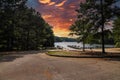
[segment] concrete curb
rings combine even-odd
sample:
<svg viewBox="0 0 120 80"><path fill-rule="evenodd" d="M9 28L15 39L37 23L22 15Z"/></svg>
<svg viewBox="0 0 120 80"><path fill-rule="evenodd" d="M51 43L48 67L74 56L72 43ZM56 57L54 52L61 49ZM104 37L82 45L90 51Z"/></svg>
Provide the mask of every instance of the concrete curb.
<svg viewBox="0 0 120 80"><path fill-rule="evenodd" d="M74 56L70 55L72 56L64 55L53 55L46 53L46 55L51 56L57 57L61 57L72 58L104 58L106 56L97 56L85 55L78 56Z"/></svg>

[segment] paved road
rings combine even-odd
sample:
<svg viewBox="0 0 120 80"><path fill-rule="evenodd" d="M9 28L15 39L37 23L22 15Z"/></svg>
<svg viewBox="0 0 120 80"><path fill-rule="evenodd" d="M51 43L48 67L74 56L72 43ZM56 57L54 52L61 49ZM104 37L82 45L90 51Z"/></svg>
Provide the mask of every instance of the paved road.
<svg viewBox="0 0 120 80"><path fill-rule="evenodd" d="M70 58L54 57L48 56L43 53L37 53L39 54L35 54L19 55L13 55L4 57L4 59L0 59L0 80L120 80L120 63L119 59L110 59L112 60L105 59L87 58Z"/></svg>

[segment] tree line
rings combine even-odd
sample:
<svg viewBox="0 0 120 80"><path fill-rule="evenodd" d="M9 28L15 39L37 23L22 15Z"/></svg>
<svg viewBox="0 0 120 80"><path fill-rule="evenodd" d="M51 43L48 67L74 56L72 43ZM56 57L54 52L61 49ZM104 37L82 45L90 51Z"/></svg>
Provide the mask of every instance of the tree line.
<svg viewBox="0 0 120 80"><path fill-rule="evenodd" d="M45 21L41 16L41 14L33 9L34 8L28 8L26 4L27 0L0 0L0 51L4 51L21 50L38 50L47 47L53 47L54 45L54 35L52 30L52 26L51 26L47 23Z"/></svg>
<svg viewBox="0 0 120 80"><path fill-rule="evenodd" d="M54 42L75 42L78 41L74 38L62 37L55 36L54 40L56 41Z"/></svg>
<svg viewBox="0 0 120 80"><path fill-rule="evenodd" d="M70 35L75 35L79 36L77 38L78 42L83 42L83 44L87 43L91 44L96 43L102 43L103 38L104 40L104 44L115 44L115 47L120 47L120 7L117 5L115 4L120 0L86 0L86 2L82 3L80 3L79 9L75 10L78 14L77 16L77 20L70 26L70 31L71 31ZM112 29L106 29L106 25L110 23L113 22L112 25L113 23Z"/></svg>

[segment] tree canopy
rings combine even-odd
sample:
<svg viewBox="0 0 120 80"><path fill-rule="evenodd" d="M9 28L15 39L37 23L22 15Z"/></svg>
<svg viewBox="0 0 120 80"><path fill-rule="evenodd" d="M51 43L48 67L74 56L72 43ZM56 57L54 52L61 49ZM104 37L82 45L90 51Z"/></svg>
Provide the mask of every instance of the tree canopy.
<svg viewBox="0 0 120 80"><path fill-rule="evenodd" d="M115 47L119 47L120 49L120 16L115 20L114 24L115 24L113 28L114 39L116 44L115 43Z"/></svg>
<svg viewBox="0 0 120 80"><path fill-rule="evenodd" d="M35 11L33 8L28 8L26 4L27 0L0 0L0 51L9 50L34 50L41 49L43 47L53 47L54 45L54 37L52 29L52 27L47 23L45 21L42 17L40 13Z"/></svg>
<svg viewBox="0 0 120 80"><path fill-rule="evenodd" d="M106 24L112 20L114 21L114 18L118 16L116 15L120 15L119 10L120 12L120 8L116 5L114 4L119 0L86 0L86 2L82 3L80 3L80 8L76 10L77 14L78 12L77 19L73 25L71 25L70 30L71 31L70 35L77 35L78 37L78 41L80 42L82 41L84 43L95 43L96 41L100 43L103 41L104 42L103 40L107 40L111 39L111 37L105 37L109 35L108 34L112 36L114 35L111 34L111 30L108 31L105 26ZM96 38L96 34L98 37L100 38ZM99 34L100 32L101 36ZM107 38L109 39L104 39ZM104 41L106 42L108 41ZM104 43L103 44L104 46Z"/></svg>

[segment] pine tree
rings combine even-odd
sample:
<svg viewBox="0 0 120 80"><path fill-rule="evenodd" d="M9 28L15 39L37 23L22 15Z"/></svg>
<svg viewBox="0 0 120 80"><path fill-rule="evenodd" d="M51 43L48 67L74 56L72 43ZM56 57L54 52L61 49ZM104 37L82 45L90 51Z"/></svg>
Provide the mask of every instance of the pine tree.
<svg viewBox="0 0 120 80"><path fill-rule="evenodd" d="M44 47L53 47L54 42L53 39L54 37L52 29L50 25L46 23L44 19L42 17L39 12L37 12L32 8L28 8L26 5L26 1L28 0L0 0L0 51L4 51L9 50L9 51L14 50L35 50L42 49Z"/></svg>
<svg viewBox="0 0 120 80"><path fill-rule="evenodd" d="M104 25L108 22L114 17L115 17L116 14L118 14L118 7L117 6L113 7L113 4L117 1L115 0L86 0L86 2L85 3L81 3L80 6L81 7L77 10L76 10L78 13L78 18L77 22L80 23L80 26L84 25L84 26L83 28L82 26L80 31L80 28L78 29L79 31L75 31L77 32L75 34L80 32L82 34L79 34L83 36L81 37L82 36L78 36L82 38L80 39L81 41L84 36L84 40L88 40L87 41L92 39L93 38L95 37L92 37L93 35L99 32L102 32L101 38L102 44L103 48L102 46L103 53L105 53L104 48ZM87 22L88 23L83 23L83 22ZM114 10L116 10L117 8L117 11ZM74 31L73 29L72 31ZM81 30L83 30L82 32Z"/></svg>

